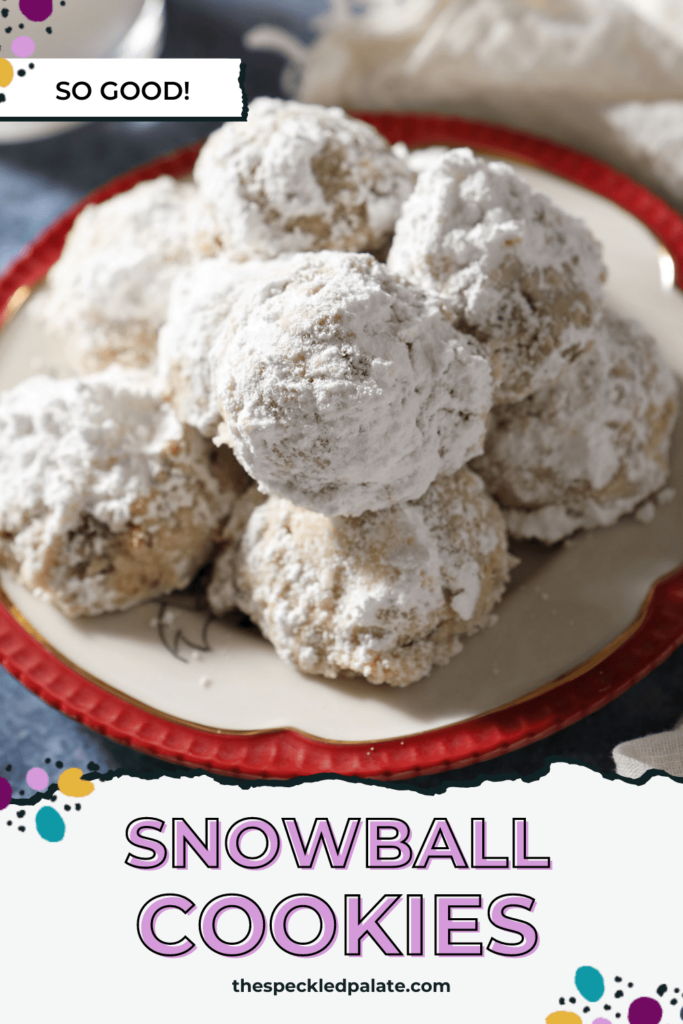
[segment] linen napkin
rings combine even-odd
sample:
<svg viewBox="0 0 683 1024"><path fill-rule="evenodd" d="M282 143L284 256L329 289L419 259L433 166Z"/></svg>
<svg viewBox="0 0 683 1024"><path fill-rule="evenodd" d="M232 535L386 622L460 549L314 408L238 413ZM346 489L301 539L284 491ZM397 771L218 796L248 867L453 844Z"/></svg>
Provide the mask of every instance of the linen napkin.
<svg viewBox="0 0 683 1024"><path fill-rule="evenodd" d="M593 153L641 179L683 208L683 106L662 101L683 101L683 4L678 0L364 0L332 0L329 11L314 21L319 34L308 47L279 28L259 25L245 34L246 46L278 50L290 59L283 83L287 91L302 101L341 105L351 109L399 109L443 112L499 123L540 134Z"/></svg>
<svg viewBox="0 0 683 1024"><path fill-rule="evenodd" d="M683 777L683 720L672 730L624 742L614 748L613 755L617 773L625 777L633 779L638 778L650 769L660 769L674 776Z"/></svg>

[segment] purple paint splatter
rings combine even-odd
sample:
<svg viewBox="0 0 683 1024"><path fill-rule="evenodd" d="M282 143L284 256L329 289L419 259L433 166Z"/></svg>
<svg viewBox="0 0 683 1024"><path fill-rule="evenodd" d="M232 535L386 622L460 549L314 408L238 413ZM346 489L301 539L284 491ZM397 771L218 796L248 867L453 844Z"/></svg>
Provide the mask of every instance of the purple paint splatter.
<svg viewBox="0 0 683 1024"><path fill-rule="evenodd" d="M12 796L12 787L8 780L3 777L0 777L0 810L6 808L10 803Z"/></svg>
<svg viewBox="0 0 683 1024"><path fill-rule="evenodd" d="M53 12L53 0L20 0L19 4L19 8L22 14L29 20L36 22L41 22L50 17Z"/></svg>
<svg viewBox="0 0 683 1024"><path fill-rule="evenodd" d="M11 48L13 54L18 57L23 58L32 56L35 50L35 42L31 37L24 35L17 37L12 41Z"/></svg>
<svg viewBox="0 0 683 1024"><path fill-rule="evenodd" d="M28 772L26 776L26 782L31 788L37 791L42 791L46 789L49 783L49 777L46 771L39 767L33 767Z"/></svg>
<svg viewBox="0 0 683 1024"><path fill-rule="evenodd" d="M629 1007L628 1014L629 1024L659 1024L662 1018L663 1012L660 1003L656 1000L649 997L640 997L632 1002Z"/></svg>

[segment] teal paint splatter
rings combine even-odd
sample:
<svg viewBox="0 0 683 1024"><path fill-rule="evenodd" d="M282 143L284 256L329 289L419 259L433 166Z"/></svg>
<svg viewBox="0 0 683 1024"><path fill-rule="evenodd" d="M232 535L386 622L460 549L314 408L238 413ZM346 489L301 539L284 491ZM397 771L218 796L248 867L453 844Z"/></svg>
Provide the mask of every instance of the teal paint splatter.
<svg viewBox="0 0 683 1024"><path fill-rule="evenodd" d="M35 821L37 830L40 836L48 842L58 842L62 840L65 833L65 824L60 814L52 807L45 806L38 810Z"/></svg>
<svg viewBox="0 0 683 1024"><path fill-rule="evenodd" d="M595 968L588 966L584 966L577 969L575 976L575 984L580 994L589 1001L594 1002L600 999L604 993L605 989L604 980L600 972Z"/></svg>

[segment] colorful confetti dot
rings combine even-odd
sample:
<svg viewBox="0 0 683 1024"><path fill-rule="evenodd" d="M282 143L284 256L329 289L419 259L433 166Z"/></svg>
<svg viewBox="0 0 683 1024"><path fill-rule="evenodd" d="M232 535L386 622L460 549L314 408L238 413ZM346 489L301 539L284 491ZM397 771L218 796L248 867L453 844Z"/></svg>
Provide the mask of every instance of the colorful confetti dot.
<svg viewBox="0 0 683 1024"><path fill-rule="evenodd" d="M656 1000L649 997L640 997L633 1001L629 1006L628 1015L629 1024L659 1024L662 1018L663 1012L660 1003Z"/></svg>
<svg viewBox="0 0 683 1024"><path fill-rule="evenodd" d="M65 824L60 814L52 807L47 806L39 809L36 815L35 821L37 830L40 836L48 842L58 842L63 839L65 832Z"/></svg>
<svg viewBox="0 0 683 1024"><path fill-rule="evenodd" d="M8 780L3 777L0 777L0 810L6 808L10 803L12 796L12 787Z"/></svg>
<svg viewBox="0 0 683 1024"><path fill-rule="evenodd" d="M12 42L11 49L15 56L23 58L32 56L35 50L35 43L33 39L26 35L16 37Z"/></svg>
<svg viewBox="0 0 683 1024"><path fill-rule="evenodd" d="M555 1011L546 1018L546 1024L581 1024L581 1018L576 1014L570 1011Z"/></svg>
<svg viewBox="0 0 683 1024"><path fill-rule="evenodd" d="M58 781L58 788L65 796L76 797L84 797L93 792L94 788L93 783L82 779L82 769L75 767L64 769L60 775Z"/></svg>
<svg viewBox="0 0 683 1024"><path fill-rule="evenodd" d="M12 81L14 74L13 68L10 62L4 58L0 58L0 87L7 87Z"/></svg>
<svg viewBox="0 0 683 1024"><path fill-rule="evenodd" d="M44 791L47 787L49 783L49 777L46 771L39 767L33 767L28 772L26 776L26 782L31 788L37 791Z"/></svg>
<svg viewBox="0 0 683 1024"><path fill-rule="evenodd" d="M588 966L584 966L577 969L575 976L575 984L580 994L588 1001L594 1002L600 999L604 993L605 989L604 980L600 972L595 968Z"/></svg>
<svg viewBox="0 0 683 1024"><path fill-rule="evenodd" d="M594 1024L610 1024L610 1021L605 1018L601 1017L596 1019L591 1023Z"/></svg>
<svg viewBox="0 0 683 1024"><path fill-rule="evenodd" d="M36 22L41 22L47 19L53 13L53 0L20 0L19 4L19 8L21 12L28 20Z"/></svg>

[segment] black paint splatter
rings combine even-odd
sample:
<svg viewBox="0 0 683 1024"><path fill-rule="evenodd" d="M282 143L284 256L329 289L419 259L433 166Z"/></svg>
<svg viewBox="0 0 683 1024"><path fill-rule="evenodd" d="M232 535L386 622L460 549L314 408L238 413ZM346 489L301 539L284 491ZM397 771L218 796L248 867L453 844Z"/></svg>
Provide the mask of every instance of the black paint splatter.
<svg viewBox="0 0 683 1024"><path fill-rule="evenodd" d="M667 989L667 985L666 984L662 984L658 986L656 990L657 994L661 997L662 996L666 993Z"/></svg>
<svg viewBox="0 0 683 1024"><path fill-rule="evenodd" d="M20 77L24 77L26 73L27 72L23 69L20 69L18 72L18 76Z"/></svg>
<svg viewBox="0 0 683 1024"><path fill-rule="evenodd" d="M96 763L92 761L88 763L87 767L89 772L98 772L100 767L100 766Z"/></svg>
<svg viewBox="0 0 683 1024"><path fill-rule="evenodd" d="M623 997L624 994L622 990L617 990L614 995L615 998L619 998Z"/></svg>
<svg viewBox="0 0 683 1024"><path fill-rule="evenodd" d="M21 832L25 832L25 826L21 825L17 829Z"/></svg>
<svg viewBox="0 0 683 1024"><path fill-rule="evenodd" d="M11 772L12 768L12 766L11 764L7 764L5 769L8 773Z"/></svg>
<svg viewBox="0 0 683 1024"><path fill-rule="evenodd" d="M51 26L46 28L46 33L49 34L53 33L52 32Z"/></svg>
<svg viewBox="0 0 683 1024"><path fill-rule="evenodd" d="M63 766L63 762L61 761L56 761L55 763L55 767L59 769L61 769Z"/></svg>
<svg viewBox="0 0 683 1024"><path fill-rule="evenodd" d="M1 13L3 18L4 18L8 17L9 13L9 9L7 8L3 8L0 13Z"/></svg>

